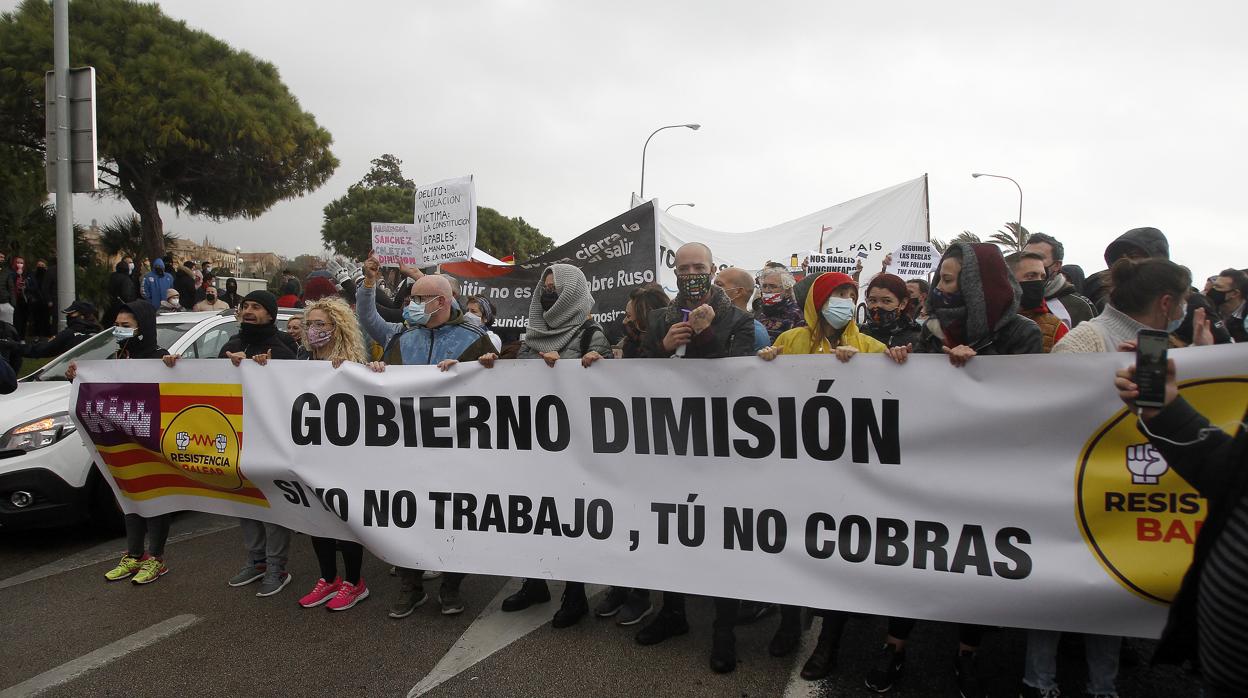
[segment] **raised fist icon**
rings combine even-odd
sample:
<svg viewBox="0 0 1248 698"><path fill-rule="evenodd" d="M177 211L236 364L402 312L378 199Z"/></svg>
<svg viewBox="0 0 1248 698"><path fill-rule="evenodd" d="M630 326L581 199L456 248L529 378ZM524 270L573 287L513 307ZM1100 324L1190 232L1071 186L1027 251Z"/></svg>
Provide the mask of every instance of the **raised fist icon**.
<svg viewBox="0 0 1248 698"><path fill-rule="evenodd" d="M189 446L190 440L189 432L181 431L176 433L175 440L176 444L179 450L184 450Z"/></svg>
<svg viewBox="0 0 1248 698"><path fill-rule="evenodd" d="M1160 477L1170 468L1157 450L1150 443L1126 446L1126 467L1132 473L1132 484L1157 484Z"/></svg>
<svg viewBox="0 0 1248 698"><path fill-rule="evenodd" d="M219 454L225 453L228 443L226 436L223 434L217 434L214 441L216 449Z"/></svg>

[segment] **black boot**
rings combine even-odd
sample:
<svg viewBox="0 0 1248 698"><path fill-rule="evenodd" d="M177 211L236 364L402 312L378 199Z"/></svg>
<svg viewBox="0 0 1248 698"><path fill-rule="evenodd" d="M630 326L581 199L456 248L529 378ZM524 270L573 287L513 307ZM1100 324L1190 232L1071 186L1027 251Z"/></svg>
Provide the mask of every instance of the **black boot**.
<svg viewBox="0 0 1248 698"><path fill-rule="evenodd" d="M803 666L800 674L803 679L812 681L825 678L835 672L838 647L836 638L826 638L821 635L813 652Z"/></svg>
<svg viewBox="0 0 1248 698"><path fill-rule="evenodd" d="M689 632L689 627L683 611L674 611L665 607L657 615L653 620L639 631L635 638L638 644L647 646L657 644L673 637L684 635Z"/></svg>
<svg viewBox="0 0 1248 698"><path fill-rule="evenodd" d="M769 654L774 657L784 657L793 653L801 642L801 622L800 609L794 609L790 611L789 607L782 607L781 612L781 622L769 645Z"/></svg>
<svg viewBox="0 0 1248 698"><path fill-rule="evenodd" d="M583 587L575 589L565 590L559 610L555 614L552 621L552 627L558 629L570 627L575 624L589 612L587 598Z"/></svg>
<svg viewBox="0 0 1248 698"><path fill-rule="evenodd" d="M710 666L713 671L720 674L729 673L735 670L737 662L735 647L735 635L732 629L714 631L712 649L710 660Z"/></svg>
<svg viewBox="0 0 1248 698"><path fill-rule="evenodd" d="M502 612L513 612L523 610L535 603L549 602L551 598L545 580L539 579L525 579L520 590L502 601L501 608Z"/></svg>

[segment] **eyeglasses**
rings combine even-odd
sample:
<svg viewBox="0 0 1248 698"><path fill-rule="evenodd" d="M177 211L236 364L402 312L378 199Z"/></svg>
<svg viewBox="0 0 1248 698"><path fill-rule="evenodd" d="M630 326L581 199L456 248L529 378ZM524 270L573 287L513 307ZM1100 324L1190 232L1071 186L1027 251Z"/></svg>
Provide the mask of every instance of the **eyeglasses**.
<svg viewBox="0 0 1248 698"><path fill-rule="evenodd" d="M761 291L768 292L780 292L784 290L783 286L779 284L762 283L758 285Z"/></svg>
<svg viewBox="0 0 1248 698"><path fill-rule="evenodd" d="M306 323L306 328L314 328L319 330L328 329L332 329L334 326L332 322L319 321L311 321Z"/></svg>
<svg viewBox="0 0 1248 698"><path fill-rule="evenodd" d="M414 295L409 298L418 303L424 304L429 302L435 299L441 298L441 295L420 296Z"/></svg>

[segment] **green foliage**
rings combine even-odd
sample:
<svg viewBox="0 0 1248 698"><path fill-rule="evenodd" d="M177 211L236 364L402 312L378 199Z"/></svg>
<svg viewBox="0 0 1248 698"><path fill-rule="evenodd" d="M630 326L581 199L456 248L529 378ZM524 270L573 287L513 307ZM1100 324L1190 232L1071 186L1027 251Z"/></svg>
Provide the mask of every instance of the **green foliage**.
<svg viewBox="0 0 1248 698"><path fill-rule="evenodd" d="M414 220L414 186L401 172L402 161L389 153L371 161L372 169L358 183L351 186L346 194L325 206L322 239L325 247L335 253L355 259L362 259L369 254L371 246L371 222L406 223ZM553 249L554 242L519 217L509 218L490 208L478 207L477 247L498 257L514 254L518 263Z"/></svg>
<svg viewBox="0 0 1248 698"><path fill-rule="evenodd" d="M142 219L146 258L163 254L163 226L157 207L158 201L215 220L259 216L277 202L315 189L326 181L339 163L329 150L332 136L302 109L281 80L275 67L163 14L158 6L125 0L77 0L70 5L71 53L74 64L96 67L101 184L113 194L128 201ZM0 16L0 120L0 142L42 153L44 73L52 68L51 7L45 0L24 0L15 11Z"/></svg>
<svg viewBox="0 0 1248 698"><path fill-rule="evenodd" d="M970 243L981 243L982 241L979 236L969 231L965 230L947 243L941 240L933 238L931 241L938 251L943 255L950 244L959 242Z"/></svg>
<svg viewBox="0 0 1248 698"><path fill-rule="evenodd" d="M1030 234L1026 228L1015 222L1005 222L1006 229L997 231L990 236L989 241L1002 247L1006 253L1021 252L1026 245Z"/></svg>
<svg viewBox="0 0 1248 698"><path fill-rule="evenodd" d="M476 247L499 258L515 254L515 262L522 262L551 250L554 246L553 240L545 236L536 228L530 225L521 217L513 217L509 218L490 208L478 207L477 212L478 225L477 230Z"/></svg>
<svg viewBox="0 0 1248 698"><path fill-rule="evenodd" d="M414 191L417 187L412 180L404 178L401 170L402 160L391 154L385 154L371 161L372 169L360 180L359 185L367 187L395 187Z"/></svg>
<svg viewBox="0 0 1248 698"><path fill-rule="evenodd" d="M44 187L43 159L34 151L0 142L0 250L8 254L20 253L31 254L26 248L32 239L55 235L54 217L49 230L47 204L48 197Z"/></svg>
<svg viewBox="0 0 1248 698"><path fill-rule="evenodd" d="M324 208L324 220L321 233L324 245L335 253L354 259L364 259L371 250L371 222L412 222L414 218L414 196L412 191L394 187L367 187L360 183L350 186L346 195L333 201Z"/></svg>
<svg viewBox="0 0 1248 698"><path fill-rule="evenodd" d="M109 256L129 256L136 260L142 258L143 248L143 238L142 223L137 215L132 214L128 216L119 216L100 227L100 235L99 244L102 251ZM165 246L171 245L175 236L166 231L163 236L163 242Z"/></svg>

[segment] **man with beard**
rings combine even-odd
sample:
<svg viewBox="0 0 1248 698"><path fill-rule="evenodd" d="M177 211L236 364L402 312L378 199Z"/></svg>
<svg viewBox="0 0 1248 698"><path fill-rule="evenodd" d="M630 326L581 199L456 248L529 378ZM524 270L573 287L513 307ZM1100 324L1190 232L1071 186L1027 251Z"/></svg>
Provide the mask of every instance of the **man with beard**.
<svg viewBox="0 0 1248 698"><path fill-rule="evenodd" d="M1219 273L1206 296L1223 319L1232 339L1236 342L1248 342L1248 272L1229 268Z"/></svg>
<svg viewBox="0 0 1248 698"><path fill-rule="evenodd" d="M1080 323L1090 319L1097 314L1090 301L1082 296L1074 284L1069 281L1063 271L1064 245L1054 237L1043 233L1032 233L1029 238L1023 252L1038 254L1043 263L1045 275L1044 299L1047 310L1072 329Z"/></svg>
<svg viewBox="0 0 1248 698"><path fill-rule="evenodd" d="M753 355L754 337L753 318L730 302L722 290L711 283L713 256L709 247L697 242L684 244L675 254L678 295L669 307L651 312L646 340L647 355L657 358L709 359ZM728 673L735 669L737 662L734 630L740 603L737 599L717 598L710 666L716 673ZM676 636L688 634L689 628L685 613L685 594L665 591L662 611L635 638L640 645L654 645Z"/></svg>
<svg viewBox="0 0 1248 698"><path fill-rule="evenodd" d="M239 333L231 338L221 349L219 358L227 358L237 367L246 359L253 359L262 364L271 359L292 360L296 358L287 338L276 327L277 307L276 298L267 290L255 290L244 297L239 309ZM249 557L242 569L228 581L230 587L240 587L262 579L257 597L267 597L278 593L291 581L291 575L286 568L292 531L279 525L248 519L239 519ZM173 367L179 357L173 354L164 358L166 364Z"/></svg>

